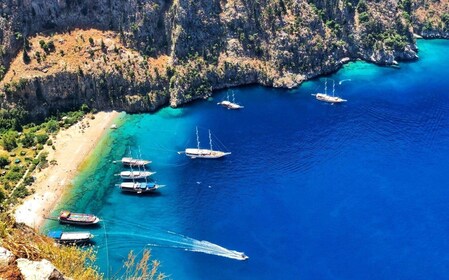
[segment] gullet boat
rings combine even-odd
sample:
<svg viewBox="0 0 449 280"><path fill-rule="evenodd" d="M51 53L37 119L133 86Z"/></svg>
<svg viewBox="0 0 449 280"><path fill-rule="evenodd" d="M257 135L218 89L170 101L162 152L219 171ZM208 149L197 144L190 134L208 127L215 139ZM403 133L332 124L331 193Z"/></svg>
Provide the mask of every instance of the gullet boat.
<svg viewBox="0 0 449 280"><path fill-rule="evenodd" d="M327 94L327 79L325 79L325 93L319 93L315 94L316 99L324 102L333 103L341 103L346 102L348 101L337 96L335 96L335 83L333 80L333 85L332 96Z"/></svg>
<svg viewBox="0 0 449 280"><path fill-rule="evenodd" d="M229 94L227 94L227 99L217 103L217 104L229 109L241 109L245 107L241 105L240 105L235 102L235 96L233 92L232 94L232 102L230 101Z"/></svg>
<svg viewBox="0 0 449 280"><path fill-rule="evenodd" d="M139 159L135 159L131 157L123 157L121 160L122 164L125 166L144 166L151 163L151 161L147 160Z"/></svg>
<svg viewBox="0 0 449 280"><path fill-rule="evenodd" d="M65 210L61 212L58 218L59 222L62 224L84 225L92 225L97 224L100 220L99 218L94 215L90 214L78 213L74 213Z"/></svg>
<svg viewBox="0 0 449 280"><path fill-rule="evenodd" d="M184 152L187 156L193 159L197 158L210 159L215 159L223 157L228 155L232 153L230 152L226 152L213 150L212 143L211 133L209 129L209 139L210 149L201 149L199 139L198 128L196 128L197 146L197 148L186 148Z"/></svg>
<svg viewBox="0 0 449 280"><path fill-rule="evenodd" d="M139 194L143 193L154 192L160 188L162 186L152 182L123 182L117 185L119 186L119 187L122 191L127 192L131 192Z"/></svg>
<svg viewBox="0 0 449 280"><path fill-rule="evenodd" d="M123 179L128 180L140 179L144 179L156 173L157 172L143 171L136 171L130 170L132 171L124 171L120 172L119 176Z"/></svg>

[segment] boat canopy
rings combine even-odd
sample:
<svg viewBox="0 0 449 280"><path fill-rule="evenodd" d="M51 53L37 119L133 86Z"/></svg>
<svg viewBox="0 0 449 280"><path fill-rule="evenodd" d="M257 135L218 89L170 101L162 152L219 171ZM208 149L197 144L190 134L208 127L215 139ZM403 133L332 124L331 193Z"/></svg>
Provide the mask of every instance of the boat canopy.
<svg viewBox="0 0 449 280"><path fill-rule="evenodd" d="M60 231L52 231L48 233L48 237L56 239L60 239L62 235L63 232L59 230Z"/></svg>

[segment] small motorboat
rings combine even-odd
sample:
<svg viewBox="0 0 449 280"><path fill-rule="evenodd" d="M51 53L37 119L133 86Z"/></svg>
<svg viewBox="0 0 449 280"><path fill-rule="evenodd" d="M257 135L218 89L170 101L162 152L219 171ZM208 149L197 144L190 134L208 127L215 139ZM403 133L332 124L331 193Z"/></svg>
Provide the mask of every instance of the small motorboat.
<svg viewBox="0 0 449 280"><path fill-rule="evenodd" d="M63 244L78 244L87 243L91 241L91 240L94 236L89 232L64 232L59 230L57 231L52 231L48 233L48 237L52 238L57 242Z"/></svg>

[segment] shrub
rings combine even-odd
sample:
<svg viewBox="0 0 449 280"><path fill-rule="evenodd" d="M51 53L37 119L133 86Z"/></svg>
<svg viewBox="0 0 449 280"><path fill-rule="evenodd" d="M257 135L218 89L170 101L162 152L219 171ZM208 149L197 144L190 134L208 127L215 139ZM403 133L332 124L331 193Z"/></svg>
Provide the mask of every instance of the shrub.
<svg viewBox="0 0 449 280"><path fill-rule="evenodd" d="M49 133L53 133L58 131L59 130L59 126L56 120L51 120L47 122L46 127L46 132Z"/></svg>
<svg viewBox="0 0 449 280"><path fill-rule="evenodd" d="M359 21L362 23L368 22L369 20L369 14L368 16L367 12L363 12L359 14Z"/></svg>
<svg viewBox="0 0 449 280"><path fill-rule="evenodd" d="M0 167L2 168L9 164L10 162L8 158L9 157L4 156L0 156Z"/></svg>
<svg viewBox="0 0 449 280"><path fill-rule="evenodd" d="M24 198L30 194L30 193L27 188L23 185L20 185L19 187L15 189L12 195L12 196L20 198Z"/></svg>
<svg viewBox="0 0 449 280"><path fill-rule="evenodd" d="M5 150L10 151L17 147L16 137L17 139L17 132L11 131L9 131L3 135L2 138L2 144Z"/></svg>
<svg viewBox="0 0 449 280"><path fill-rule="evenodd" d="M45 144L49 138L50 137L46 134L37 134L36 137L38 143L41 144Z"/></svg>
<svg viewBox="0 0 449 280"><path fill-rule="evenodd" d="M23 147L28 148L34 145L35 143L35 137L33 133L25 133L22 138L21 141Z"/></svg>

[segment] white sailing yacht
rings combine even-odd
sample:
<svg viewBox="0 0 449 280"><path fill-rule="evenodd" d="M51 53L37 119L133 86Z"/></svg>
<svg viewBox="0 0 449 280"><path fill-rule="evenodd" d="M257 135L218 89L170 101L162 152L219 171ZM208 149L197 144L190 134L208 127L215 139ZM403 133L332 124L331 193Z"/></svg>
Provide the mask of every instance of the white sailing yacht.
<svg viewBox="0 0 449 280"><path fill-rule="evenodd" d="M186 148L184 152L187 156L193 159L195 158L214 159L220 158L225 156L231 154L231 152L215 151L212 146L212 142L211 133L209 129L209 139L210 149L201 149L200 146L199 136L198 132L198 128L196 126L197 147L198 148Z"/></svg>
<svg viewBox="0 0 449 280"><path fill-rule="evenodd" d="M235 96L233 91L232 96L232 102L231 102L229 97L229 93L227 93L227 99L217 103L217 105L220 105L226 108L235 110L236 109L241 109L245 107L241 105L240 105L235 102Z"/></svg>
<svg viewBox="0 0 449 280"><path fill-rule="evenodd" d="M157 172L143 171L139 171L141 170L136 171L132 170L131 171L125 170L127 171L121 171L118 175L123 179L131 179L129 180L136 179L144 179L156 173Z"/></svg>
<svg viewBox="0 0 449 280"><path fill-rule="evenodd" d="M227 108L231 103L229 99L229 93L227 93L227 97L226 100L224 100L220 102L217 103L217 105L220 105Z"/></svg>
<svg viewBox="0 0 449 280"><path fill-rule="evenodd" d="M325 79L325 93L319 93L315 94L316 99L324 102L333 103L340 103L348 101L346 100L341 98L337 96L335 96L335 81L333 81L333 85L332 96L328 95L327 92L327 79Z"/></svg>

